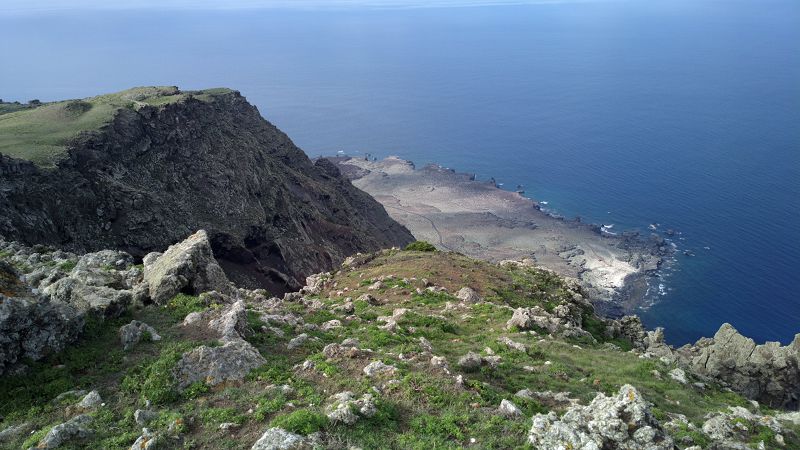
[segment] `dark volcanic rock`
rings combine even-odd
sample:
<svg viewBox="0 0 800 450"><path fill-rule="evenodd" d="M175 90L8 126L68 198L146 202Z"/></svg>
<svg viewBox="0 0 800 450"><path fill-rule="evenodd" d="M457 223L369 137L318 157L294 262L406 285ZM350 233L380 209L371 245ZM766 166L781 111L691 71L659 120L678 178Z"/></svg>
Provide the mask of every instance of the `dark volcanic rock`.
<svg viewBox="0 0 800 450"><path fill-rule="evenodd" d="M287 136L266 120L237 92L210 95L205 101L190 97L177 103L118 110L112 122L97 132L86 134L69 144L68 155L54 170L41 169L33 164L0 155L0 235L30 244L45 243L80 252L111 248L124 250L139 258L152 251L162 251L199 229L207 230L215 254L231 279L239 284L282 290L300 287L305 276L331 268L350 254L405 244L413 239L409 231L389 218L382 206L341 176L337 168L326 161L312 162Z"/></svg>

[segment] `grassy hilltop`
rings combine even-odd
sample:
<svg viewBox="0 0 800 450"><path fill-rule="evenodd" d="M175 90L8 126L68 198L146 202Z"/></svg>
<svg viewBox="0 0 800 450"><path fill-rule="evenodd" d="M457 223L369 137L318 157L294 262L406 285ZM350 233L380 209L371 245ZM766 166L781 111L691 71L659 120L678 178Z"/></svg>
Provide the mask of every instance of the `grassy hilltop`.
<svg viewBox="0 0 800 450"><path fill-rule="evenodd" d="M0 153L17 158L31 161L41 167L52 167L64 156L69 141L77 137L81 133L96 130L107 124L113 119L115 112L122 108L136 108L146 105L155 106L178 102L191 96L204 101L211 100L215 95L231 91L224 88L182 92L176 87L139 87L120 92L77 100L71 100L48 103L23 105L4 103L0 109Z"/></svg>

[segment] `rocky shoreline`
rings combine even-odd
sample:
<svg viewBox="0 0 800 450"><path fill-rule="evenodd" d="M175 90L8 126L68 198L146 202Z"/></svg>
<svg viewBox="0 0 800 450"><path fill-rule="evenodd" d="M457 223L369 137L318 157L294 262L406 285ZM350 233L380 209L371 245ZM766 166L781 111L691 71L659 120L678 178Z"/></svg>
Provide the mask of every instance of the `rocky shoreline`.
<svg viewBox="0 0 800 450"><path fill-rule="evenodd" d="M416 238L434 243L440 249L460 252L471 257L497 262L504 260L527 260L533 265L551 270L560 275L579 280L599 312L608 317L618 317L635 312L642 305L650 280L673 249L662 237L654 234L649 237L630 232L615 235L605 232L601 226L556 216L544 211L539 203L514 192L502 190L492 181L476 181L473 174L461 173L433 164L417 169L413 162L394 157L376 161L346 157L329 158L355 186L370 194L384 206L391 217L409 229Z"/></svg>

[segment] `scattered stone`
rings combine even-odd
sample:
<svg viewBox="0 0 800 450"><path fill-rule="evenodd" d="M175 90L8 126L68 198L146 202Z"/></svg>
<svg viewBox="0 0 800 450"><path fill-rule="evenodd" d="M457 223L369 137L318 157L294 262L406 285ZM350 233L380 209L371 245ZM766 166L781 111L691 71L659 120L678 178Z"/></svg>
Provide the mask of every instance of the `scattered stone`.
<svg viewBox="0 0 800 450"><path fill-rule="evenodd" d="M498 342L504 344L510 348L514 350L526 353L528 349L524 344L514 341L507 337L503 336L503 337L498 338Z"/></svg>
<svg viewBox="0 0 800 450"><path fill-rule="evenodd" d="M134 413L134 419L137 424L141 426L146 426L149 422L158 417L158 413L154 411L148 410L137 409Z"/></svg>
<svg viewBox="0 0 800 450"><path fill-rule="evenodd" d="M27 432L30 428L30 424L27 422L24 423L10 426L0 431L0 444L8 442L17 438L21 436Z"/></svg>
<svg viewBox="0 0 800 450"><path fill-rule="evenodd" d="M469 372L478 370L481 366L483 362L482 357L478 354L474 352L469 352L463 356L459 359L458 364L463 370Z"/></svg>
<svg viewBox="0 0 800 450"><path fill-rule="evenodd" d="M303 333L290 340L287 344L287 349L292 350L303 345L309 338L309 336L305 333Z"/></svg>
<svg viewBox="0 0 800 450"><path fill-rule="evenodd" d="M325 331L328 331L337 328L341 328L342 324L340 320L332 319L334 320L330 320L323 323L320 328Z"/></svg>
<svg viewBox="0 0 800 450"><path fill-rule="evenodd" d="M154 328L143 322L133 320L129 324L122 326L119 330L120 340L125 351L127 351L134 347L139 342L140 342L143 336L148 335L152 341L159 341L161 337Z"/></svg>
<svg viewBox="0 0 800 450"><path fill-rule="evenodd" d="M246 308L243 300L239 300L223 308L219 316L209 321L208 324L209 329L216 331L219 335L222 341L241 339L245 338L249 331Z"/></svg>
<svg viewBox="0 0 800 450"><path fill-rule="evenodd" d="M146 428L142 428L142 434L134 443L129 450L158 450L161 446L162 440L161 436L153 432Z"/></svg>
<svg viewBox="0 0 800 450"><path fill-rule="evenodd" d="M371 417L375 415L377 409L372 395L368 393L363 395L360 399L356 399L352 392L346 391L334 395L330 398L334 401L326 408L326 413L329 419L335 423L340 422L348 425L352 425L358 421L360 417Z"/></svg>
<svg viewBox="0 0 800 450"><path fill-rule="evenodd" d="M650 407L634 387L625 384L616 396L608 397L601 393L587 406L574 405L560 419L555 413L539 414L533 417L533 423L528 439L535 448L550 449L600 449L609 448L635 450L673 450L674 444L672 440L663 430L650 411Z"/></svg>
<svg viewBox="0 0 800 450"><path fill-rule="evenodd" d="M93 390L84 396L81 401L77 405L77 407L85 410L92 409L99 407L102 403L102 399L97 390Z"/></svg>
<svg viewBox="0 0 800 450"><path fill-rule="evenodd" d="M151 253L144 257L144 280L148 284L150 297L157 304L164 304L181 292L189 291L195 295L210 291L215 291L225 294L234 295L234 291L224 272L215 259L213 254L208 236L204 230L200 230L182 242L171 246L163 254Z"/></svg>
<svg viewBox="0 0 800 450"><path fill-rule="evenodd" d="M306 439L302 436L287 431L281 428L274 427L268 429L251 448L251 450L288 450L299 449L303 447Z"/></svg>
<svg viewBox="0 0 800 450"><path fill-rule="evenodd" d="M392 375L397 370L395 366L385 364L381 361L374 361L364 367L363 372L367 377L372 377L387 374Z"/></svg>
<svg viewBox="0 0 800 450"><path fill-rule="evenodd" d="M463 287L457 292L456 297L461 300L468 303L477 303L483 300L482 298L476 291L469 287Z"/></svg>
<svg viewBox="0 0 800 450"><path fill-rule="evenodd" d="M682 384L687 384L688 382L686 375L684 370L680 368L676 368L668 372L668 374L670 378Z"/></svg>
<svg viewBox="0 0 800 450"><path fill-rule="evenodd" d="M227 381L241 381L252 370L263 365L267 362L255 348L247 342L242 340L230 341L219 347L201 346L184 354L176 366L174 373L180 389L184 389L195 382L202 381L209 385L215 385Z"/></svg>
<svg viewBox="0 0 800 450"><path fill-rule="evenodd" d="M232 431L239 428L239 424L231 422L224 422L219 425L219 429L223 431Z"/></svg>
<svg viewBox="0 0 800 450"><path fill-rule="evenodd" d="M445 358L441 356L432 356L430 362L431 366L437 368L447 370L448 368L448 364L446 358Z"/></svg>
<svg viewBox="0 0 800 450"><path fill-rule="evenodd" d="M87 427L93 420L91 416L85 414L81 414L61 424L54 426L38 444L36 448L45 449L49 449L56 448L69 441L85 439L93 433Z"/></svg>
<svg viewBox="0 0 800 450"><path fill-rule="evenodd" d="M521 417L523 414L521 410L509 400L503 399L498 409L500 413L505 416L510 418Z"/></svg>
<svg viewBox="0 0 800 450"><path fill-rule="evenodd" d="M422 336L420 336L419 339L420 348L425 352L429 352L432 353L433 351L433 347L429 340Z"/></svg>

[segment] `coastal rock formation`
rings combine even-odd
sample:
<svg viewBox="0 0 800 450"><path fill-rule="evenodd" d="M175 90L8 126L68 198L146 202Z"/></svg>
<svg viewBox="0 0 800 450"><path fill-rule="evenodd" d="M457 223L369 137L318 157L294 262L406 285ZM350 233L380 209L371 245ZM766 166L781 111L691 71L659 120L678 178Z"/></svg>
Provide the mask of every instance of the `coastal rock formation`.
<svg viewBox="0 0 800 450"><path fill-rule="evenodd" d="M800 406L800 368L798 364L800 357L800 333L788 346L782 346L776 341L758 345L751 339L741 335L734 327L727 323L722 325L713 338L703 338L693 346L685 346L677 351L681 361L696 373L726 382L733 389L749 398L754 399L773 407L796 409Z"/></svg>
<svg viewBox="0 0 800 450"><path fill-rule="evenodd" d="M659 267L663 255L670 252L669 246L632 235L618 235L602 231L600 227L555 217L541 210L540 204L517 193L498 188L493 181L476 181L474 175L462 173L433 164L417 169L412 162L393 157L378 161L344 157L330 158L353 183L379 200L391 216L410 230L417 239L428 241L440 249L460 252L471 257L496 262L517 263L522 266L538 266L546 268L561 276L577 279L587 296L604 315L617 317L633 311L639 306L647 288L646 278Z"/></svg>
<svg viewBox="0 0 800 450"><path fill-rule="evenodd" d="M635 388L629 385L624 385L616 396L608 397L601 393L587 406L577 405L569 408L560 419L552 412L546 415L538 414L533 417L533 424L529 434L529 442L536 448L557 450L578 449L586 449L672 450L674 446L673 440L666 434L650 411L650 406Z"/></svg>
<svg viewBox="0 0 800 450"><path fill-rule="evenodd" d="M266 120L237 92L223 89L198 92L180 92L175 88L151 89L144 95L113 94L126 100L105 126L80 134L67 144L55 167L44 168L20 158L24 150L15 151L16 158L0 154L0 236L29 244L48 244L79 252L111 248L128 252L137 259L181 240L198 229L205 229L218 259L230 278L240 285L286 291L299 288L307 275L334 267L351 254L405 244L414 239L406 229L390 219L379 203L350 184L333 164L325 161L312 162L287 136ZM78 114L95 107L96 99L85 99Z"/></svg>

